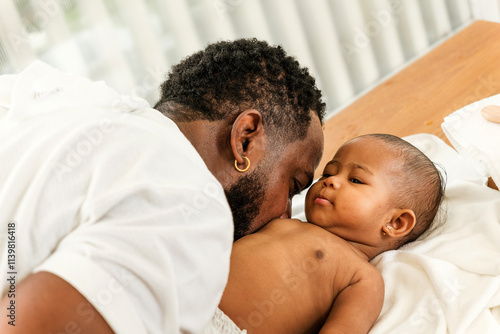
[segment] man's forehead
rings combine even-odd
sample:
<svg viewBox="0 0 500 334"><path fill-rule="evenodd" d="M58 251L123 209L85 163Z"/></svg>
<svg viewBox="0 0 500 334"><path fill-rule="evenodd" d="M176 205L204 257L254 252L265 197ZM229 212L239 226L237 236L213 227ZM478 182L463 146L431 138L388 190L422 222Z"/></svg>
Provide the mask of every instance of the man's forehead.
<svg viewBox="0 0 500 334"><path fill-rule="evenodd" d="M319 163L322 157L323 149L323 137L321 131L321 136L312 137L308 136L303 140L297 141L288 146L289 158L290 163L295 166L294 170L295 169L302 173L306 174L312 178L315 170Z"/></svg>
<svg viewBox="0 0 500 334"><path fill-rule="evenodd" d="M322 125L318 117L314 112L311 112L311 118L306 135L303 139L296 139L287 143L281 148L281 152L277 152L280 160L282 164L279 168L284 172L288 172L293 176L300 174L305 175L312 178L315 170L319 163L322 157L324 141Z"/></svg>

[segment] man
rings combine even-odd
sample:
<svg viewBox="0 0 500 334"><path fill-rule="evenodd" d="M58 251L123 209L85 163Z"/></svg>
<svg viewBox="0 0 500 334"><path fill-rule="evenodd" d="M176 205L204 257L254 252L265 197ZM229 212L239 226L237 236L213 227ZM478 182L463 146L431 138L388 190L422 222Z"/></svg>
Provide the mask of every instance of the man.
<svg viewBox="0 0 500 334"><path fill-rule="evenodd" d="M256 40L239 40L213 44L175 65L162 87L161 98L153 110L138 100L125 99L103 85L58 72L41 64L35 64L20 75L4 77L0 82L0 142L1 148L0 187L2 239L1 260L10 281L3 280L1 308L6 316L0 324L1 333L198 333L207 325L218 304L228 276L232 240L257 230L273 218L290 216L291 197L310 184L323 149L322 124L325 106L312 77L281 49Z"/></svg>

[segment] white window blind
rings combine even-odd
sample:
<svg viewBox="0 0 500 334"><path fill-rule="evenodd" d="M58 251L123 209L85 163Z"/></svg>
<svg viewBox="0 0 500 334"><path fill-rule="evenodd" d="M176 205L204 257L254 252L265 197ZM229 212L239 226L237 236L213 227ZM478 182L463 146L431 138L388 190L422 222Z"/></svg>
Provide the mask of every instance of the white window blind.
<svg viewBox="0 0 500 334"><path fill-rule="evenodd" d="M158 97L158 88L170 66L214 41L248 37L263 39L272 44L280 44L312 72L324 94L330 114L385 77L477 18L500 21L499 0L211 0L1 0L0 5L0 74L19 72L36 58L62 70L84 75L94 80L103 80L121 93L141 96L154 103Z"/></svg>

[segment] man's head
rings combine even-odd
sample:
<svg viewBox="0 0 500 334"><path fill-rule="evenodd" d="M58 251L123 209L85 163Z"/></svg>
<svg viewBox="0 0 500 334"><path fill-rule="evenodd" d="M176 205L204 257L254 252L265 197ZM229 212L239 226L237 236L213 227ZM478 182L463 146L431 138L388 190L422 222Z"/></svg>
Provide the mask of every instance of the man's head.
<svg viewBox="0 0 500 334"><path fill-rule="evenodd" d="M419 150L407 142L395 136L383 134L372 134L355 138L344 144L325 168L323 177L311 187L306 198L306 214L308 221L321 226L350 241L381 248L392 249L414 240L429 228L438 210L444 194L444 182L440 173L432 162ZM378 247L384 243L385 247Z"/></svg>
<svg viewBox="0 0 500 334"><path fill-rule="evenodd" d="M161 86L161 97L155 108L176 122L198 151L211 171L223 186L234 216L236 238L256 230L269 221L289 212L290 200L295 193L308 185L321 156L323 147L322 126L326 106L321 99L321 92L316 88L314 78L280 47L272 47L265 42L252 39L242 39L231 42L220 42L209 45L206 49L191 55L172 68L167 79ZM235 168L243 169L250 164L249 169L241 172Z"/></svg>

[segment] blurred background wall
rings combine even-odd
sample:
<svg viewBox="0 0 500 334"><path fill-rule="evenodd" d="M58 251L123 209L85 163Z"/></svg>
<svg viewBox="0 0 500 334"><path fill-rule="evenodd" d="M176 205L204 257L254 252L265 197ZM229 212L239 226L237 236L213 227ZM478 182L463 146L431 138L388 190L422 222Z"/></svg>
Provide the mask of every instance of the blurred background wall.
<svg viewBox="0 0 500 334"><path fill-rule="evenodd" d="M186 56L202 48L211 42L246 37L255 37L266 40L272 44L280 44L312 72L324 94L330 116L361 94L477 19L500 21L500 0L0 0L0 75L19 72L35 59L39 59L59 69L83 75L93 80L102 80L121 93L143 97L153 104L158 97L158 88L169 68Z"/></svg>

